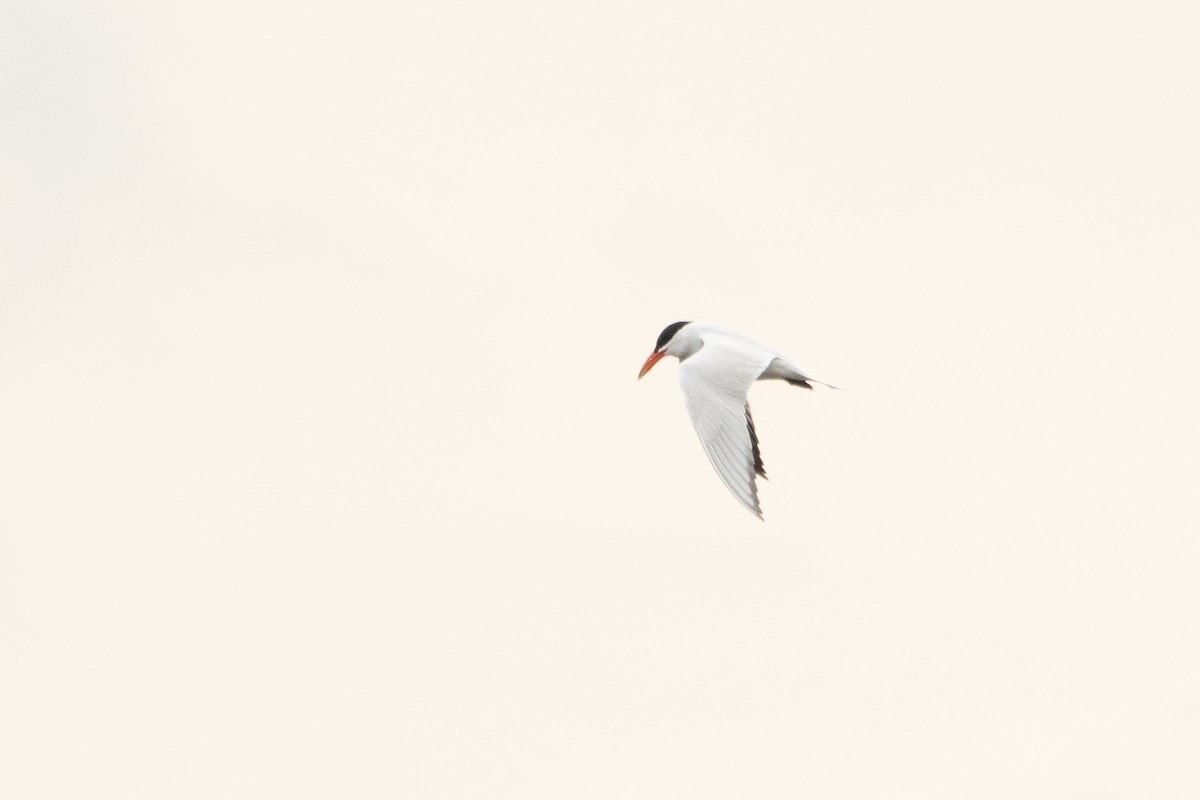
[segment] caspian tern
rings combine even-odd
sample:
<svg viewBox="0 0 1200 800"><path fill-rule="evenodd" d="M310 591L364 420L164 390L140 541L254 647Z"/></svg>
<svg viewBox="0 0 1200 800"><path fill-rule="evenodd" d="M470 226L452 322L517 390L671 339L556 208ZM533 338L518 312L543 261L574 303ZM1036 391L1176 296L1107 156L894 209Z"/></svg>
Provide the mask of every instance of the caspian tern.
<svg viewBox="0 0 1200 800"><path fill-rule="evenodd" d="M680 382L686 406L709 460L731 493L747 508L761 519L763 518L757 494L756 474L766 478L758 441L747 398L748 389L757 380L783 380L792 385L811 390L813 382L837 388L812 376L774 351L735 332L706 323L683 321L666 326L659 336L654 349L641 368L638 378L643 377L664 356L674 356L680 360Z"/></svg>

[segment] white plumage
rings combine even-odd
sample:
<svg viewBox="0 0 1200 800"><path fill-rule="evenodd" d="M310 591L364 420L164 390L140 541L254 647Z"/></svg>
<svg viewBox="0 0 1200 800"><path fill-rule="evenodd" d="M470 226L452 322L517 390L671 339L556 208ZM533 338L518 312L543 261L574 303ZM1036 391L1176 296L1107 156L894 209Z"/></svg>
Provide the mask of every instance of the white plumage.
<svg viewBox="0 0 1200 800"><path fill-rule="evenodd" d="M709 460L731 493L747 508L761 519L762 514L757 495L756 476L765 474L747 398L748 389L757 380L779 379L810 390L812 382L830 385L815 378L774 351L735 332L702 322L681 322L665 327L639 375L639 379L666 355L680 359L680 382L686 407Z"/></svg>

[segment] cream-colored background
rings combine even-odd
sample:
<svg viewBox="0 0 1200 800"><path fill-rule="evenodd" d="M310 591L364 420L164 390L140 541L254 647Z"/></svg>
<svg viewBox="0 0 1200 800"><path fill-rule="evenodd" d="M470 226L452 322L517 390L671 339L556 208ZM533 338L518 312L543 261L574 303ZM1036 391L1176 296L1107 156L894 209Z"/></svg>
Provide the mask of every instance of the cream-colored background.
<svg viewBox="0 0 1200 800"><path fill-rule="evenodd" d="M9 798L1180 798L1200 794L1200 515L1197 510L1200 217L1200 14L1192 3L269 3L39 3L7 3L0 28L0 626L0 794ZM664 324L693 317L723 323L770 344L847 392L757 386L751 394L771 481L762 486L765 525L739 507L707 465L681 404L672 360L633 380Z"/></svg>

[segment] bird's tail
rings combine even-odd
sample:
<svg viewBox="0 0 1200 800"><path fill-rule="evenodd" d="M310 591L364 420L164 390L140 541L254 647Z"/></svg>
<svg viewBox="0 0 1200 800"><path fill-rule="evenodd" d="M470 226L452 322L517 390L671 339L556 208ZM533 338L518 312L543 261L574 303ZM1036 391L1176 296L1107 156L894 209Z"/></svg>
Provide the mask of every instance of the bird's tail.
<svg viewBox="0 0 1200 800"><path fill-rule="evenodd" d="M815 387L811 384L818 383L833 389L840 389L837 386L815 377L791 363L781 358L775 358L761 375L761 379L778 379L783 380L791 385L811 390Z"/></svg>

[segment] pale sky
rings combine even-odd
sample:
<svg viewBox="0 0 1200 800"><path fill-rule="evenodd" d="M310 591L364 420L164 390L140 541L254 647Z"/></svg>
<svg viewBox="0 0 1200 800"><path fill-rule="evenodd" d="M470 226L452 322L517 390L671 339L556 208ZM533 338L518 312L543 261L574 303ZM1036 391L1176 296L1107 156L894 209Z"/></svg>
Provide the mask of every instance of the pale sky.
<svg viewBox="0 0 1200 800"><path fill-rule="evenodd" d="M1193 3L511 3L51 2L8 2L0 13L0 342L0 796L8 798L922 798L1175 798L1200 796L1200 423L1200 11ZM710 468L684 411L673 359L634 380L662 327L678 319L712 320L765 342L845 392L759 385L750 394L770 481L760 484L765 524L741 508Z"/></svg>

